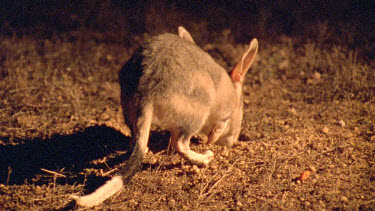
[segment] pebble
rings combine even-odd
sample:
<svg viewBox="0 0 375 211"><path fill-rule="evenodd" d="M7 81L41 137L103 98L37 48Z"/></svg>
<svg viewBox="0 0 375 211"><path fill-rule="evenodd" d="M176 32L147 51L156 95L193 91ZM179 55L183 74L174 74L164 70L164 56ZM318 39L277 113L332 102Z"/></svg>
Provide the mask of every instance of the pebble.
<svg viewBox="0 0 375 211"><path fill-rule="evenodd" d="M322 133L327 134L329 133L329 130L327 126L324 126L322 129Z"/></svg>
<svg viewBox="0 0 375 211"><path fill-rule="evenodd" d="M344 121L342 120L341 119L338 123L341 127L345 127L346 125Z"/></svg>
<svg viewBox="0 0 375 211"><path fill-rule="evenodd" d="M237 206L242 207L243 205L243 203L242 202L238 200L236 203Z"/></svg>
<svg viewBox="0 0 375 211"><path fill-rule="evenodd" d="M310 165L309 167L312 172L316 172L316 168L314 166Z"/></svg>
<svg viewBox="0 0 375 211"><path fill-rule="evenodd" d="M345 203L349 202L348 201L348 198L345 196L341 196L341 199L340 200Z"/></svg>

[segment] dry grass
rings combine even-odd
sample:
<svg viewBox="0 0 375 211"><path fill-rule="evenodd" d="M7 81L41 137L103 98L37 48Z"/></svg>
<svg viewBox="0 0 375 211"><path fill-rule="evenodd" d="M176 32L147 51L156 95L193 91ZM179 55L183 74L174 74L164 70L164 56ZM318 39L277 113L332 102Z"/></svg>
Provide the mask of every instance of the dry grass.
<svg viewBox="0 0 375 211"><path fill-rule="evenodd" d="M206 169L188 165L177 155L166 156L165 150L167 137L163 134L156 133L151 144L153 151L145 157L143 168L123 190L120 194L93 210L149 209L154 210L178 209L187 210L231 209L238 210L253 209L264 210L375 210L375 83L374 62L357 58L357 50L353 50L344 45L333 45L328 48L324 43L308 42L281 35L277 41L260 40L260 53L255 66L247 78L245 92L245 114L240 142L230 149L211 145L216 158ZM0 56L0 205L0 209L25 210L73 209L74 205L70 204L69 193L86 193L99 185L128 158L129 131L123 123L119 106L119 87L117 83L117 72L129 57L135 46L128 47L122 43L108 43L77 37L73 34L56 35L49 39L18 38L0 37ZM228 30L217 41L203 46L223 65L230 66L236 62L245 48L244 44L234 44ZM312 172L309 178L301 182L298 177L307 169ZM194 149L202 151L205 146L193 144ZM327 33L322 33L318 36L325 37Z"/></svg>

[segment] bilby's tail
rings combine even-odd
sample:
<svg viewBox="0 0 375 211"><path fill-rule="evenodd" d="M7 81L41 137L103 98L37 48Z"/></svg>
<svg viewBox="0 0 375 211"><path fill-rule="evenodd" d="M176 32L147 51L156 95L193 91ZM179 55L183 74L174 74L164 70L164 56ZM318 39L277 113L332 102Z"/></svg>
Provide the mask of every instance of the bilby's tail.
<svg viewBox="0 0 375 211"><path fill-rule="evenodd" d="M86 207L91 207L96 206L100 204L107 199L116 193L120 191L124 184L128 183L131 179L139 170L144 156L147 150L148 141L152 120L153 110L152 105L147 105L140 113L140 115L137 119L134 128L133 133L134 133L132 138L135 140L135 145L132 154L127 163L121 170L119 174L108 181L102 186L92 193L88 195L83 196L79 196L73 195L72 198L75 199L78 205Z"/></svg>

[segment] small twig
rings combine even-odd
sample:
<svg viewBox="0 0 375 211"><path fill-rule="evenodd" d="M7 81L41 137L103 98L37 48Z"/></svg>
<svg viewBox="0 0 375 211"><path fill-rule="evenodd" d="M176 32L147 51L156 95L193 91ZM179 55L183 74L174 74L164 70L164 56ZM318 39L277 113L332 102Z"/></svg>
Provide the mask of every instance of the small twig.
<svg viewBox="0 0 375 211"><path fill-rule="evenodd" d="M12 174L12 169L9 165L8 168L8 173L6 183L7 186L9 184L10 176L11 172Z"/></svg>
<svg viewBox="0 0 375 211"><path fill-rule="evenodd" d="M271 181L272 175L275 171L276 165L276 158L273 163L272 170L269 175L268 178L268 186L270 190L271 188Z"/></svg>
<svg viewBox="0 0 375 211"><path fill-rule="evenodd" d="M118 170L118 168L113 168L113 169L106 172L101 175L103 176L107 176L112 173Z"/></svg>
<svg viewBox="0 0 375 211"><path fill-rule="evenodd" d="M50 174L53 174L53 190L55 193L56 189L56 183L57 177L66 177L65 175L58 173L54 171L52 171L45 169L41 168L41 170Z"/></svg>
<svg viewBox="0 0 375 211"><path fill-rule="evenodd" d="M10 90L8 92L11 94L24 91L27 90L35 90L40 88L37 87L25 87L27 88L22 88Z"/></svg>
<svg viewBox="0 0 375 211"><path fill-rule="evenodd" d="M50 174L53 174L55 176L62 177L66 177L66 176L57 172L48 170L46 169L41 168L41 170Z"/></svg>
<svg viewBox="0 0 375 211"><path fill-rule="evenodd" d="M219 169L215 175L210 178L210 179L202 189L201 189L198 199L203 196L203 193L214 178L216 178L216 177L221 171L222 166L220 166Z"/></svg>
<svg viewBox="0 0 375 211"><path fill-rule="evenodd" d="M159 172L159 171L161 168L163 166L158 163L158 165L156 169L155 170L154 176L155 175Z"/></svg>
<svg viewBox="0 0 375 211"><path fill-rule="evenodd" d="M203 194L199 196L203 197L211 193L211 189L212 191L223 179L229 175L227 171L225 174L225 175L215 182L208 191L204 194Z"/></svg>
<svg viewBox="0 0 375 211"><path fill-rule="evenodd" d="M276 204L274 204L265 199L252 195L250 195L251 197L264 202L274 207L276 207L282 210L290 210L288 209Z"/></svg>
<svg viewBox="0 0 375 211"><path fill-rule="evenodd" d="M207 190L207 189L209 185L213 179L214 178L221 172L221 166L217 173L212 177L211 178L206 184L202 190L201 190L196 204L196 208L198 207L203 197L208 196L206 195L211 194L212 190L225 178L229 175L229 173L232 169L235 164L243 157L241 155L240 157L236 159L233 163L219 180L218 180L211 186L209 190ZM207 192L203 194L203 193L206 189L207 191ZM207 200L211 195L206 198Z"/></svg>
<svg viewBox="0 0 375 211"><path fill-rule="evenodd" d="M349 146L351 145L347 144L346 145L334 147L326 150L322 152L315 154L312 155L314 158L330 152L334 152L336 150L340 148L344 148ZM295 153L291 156L284 156L278 157L278 160L290 160L297 157L304 155L305 153L303 150L302 152L296 153Z"/></svg>
<svg viewBox="0 0 375 211"><path fill-rule="evenodd" d="M53 198L59 198L68 197L72 194L63 194L65 195L60 195L47 197L41 198L32 199L32 202L38 201L42 201L47 200Z"/></svg>
<svg viewBox="0 0 375 211"><path fill-rule="evenodd" d="M163 153L166 153L167 151L168 150L163 150L161 151L156 153L152 155L154 157L159 155Z"/></svg>
<svg viewBox="0 0 375 211"><path fill-rule="evenodd" d="M351 145L347 144L344 144L346 145L334 147L329 149L322 152L315 156L317 156L322 155L327 153L335 151L340 148L345 148Z"/></svg>
<svg viewBox="0 0 375 211"><path fill-rule="evenodd" d="M211 193L211 192L222 180L228 176L230 171L231 171L233 167L242 157L241 155L240 157L233 162L233 164L232 164L221 178L215 182L207 192L203 194L203 192L208 186L208 185L212 180L209 181L203 189L200 194L198 198L198 201L201 201L199 200L202 196L203 197ZM216 177L216 176L220 171L219 169L218 173L215 174L212 178Z"/></svg>
<svg viewBox="0 0 375 211"><path fill-rule="evenodd" d="M103 162L108 169L110 169L109 165L108 164L107 165L106 158Z"/></svg>
<svg viewBox="0 0 375 211"><path fill-rule="evenodd" d="M364 205L369 204L375 202L375 199L371 199L373 200L366 201L359 204L358 207L362 205Z"/></svg>

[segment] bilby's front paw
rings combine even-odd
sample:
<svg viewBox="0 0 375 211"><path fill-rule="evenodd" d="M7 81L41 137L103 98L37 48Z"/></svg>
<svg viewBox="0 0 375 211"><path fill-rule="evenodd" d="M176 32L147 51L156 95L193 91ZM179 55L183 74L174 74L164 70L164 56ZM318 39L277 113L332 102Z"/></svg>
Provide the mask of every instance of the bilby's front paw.
<svg viewBox="0 0 375 211"><path fill-rule="evenodd" d="M186 156L185 157L192 165L196 165L202 167L203 167L207 166L210 161L214 158L214 155L212 151L208 150L201 154L197 153L196 153L192 151Z"/></svg>
<svg viewBox="0 0 375 211"><path fill-rule="evenodd" d="M203 154L205 157L206 155L210 162L214 157L214 153L210 150L206 150Z"/></svg>

